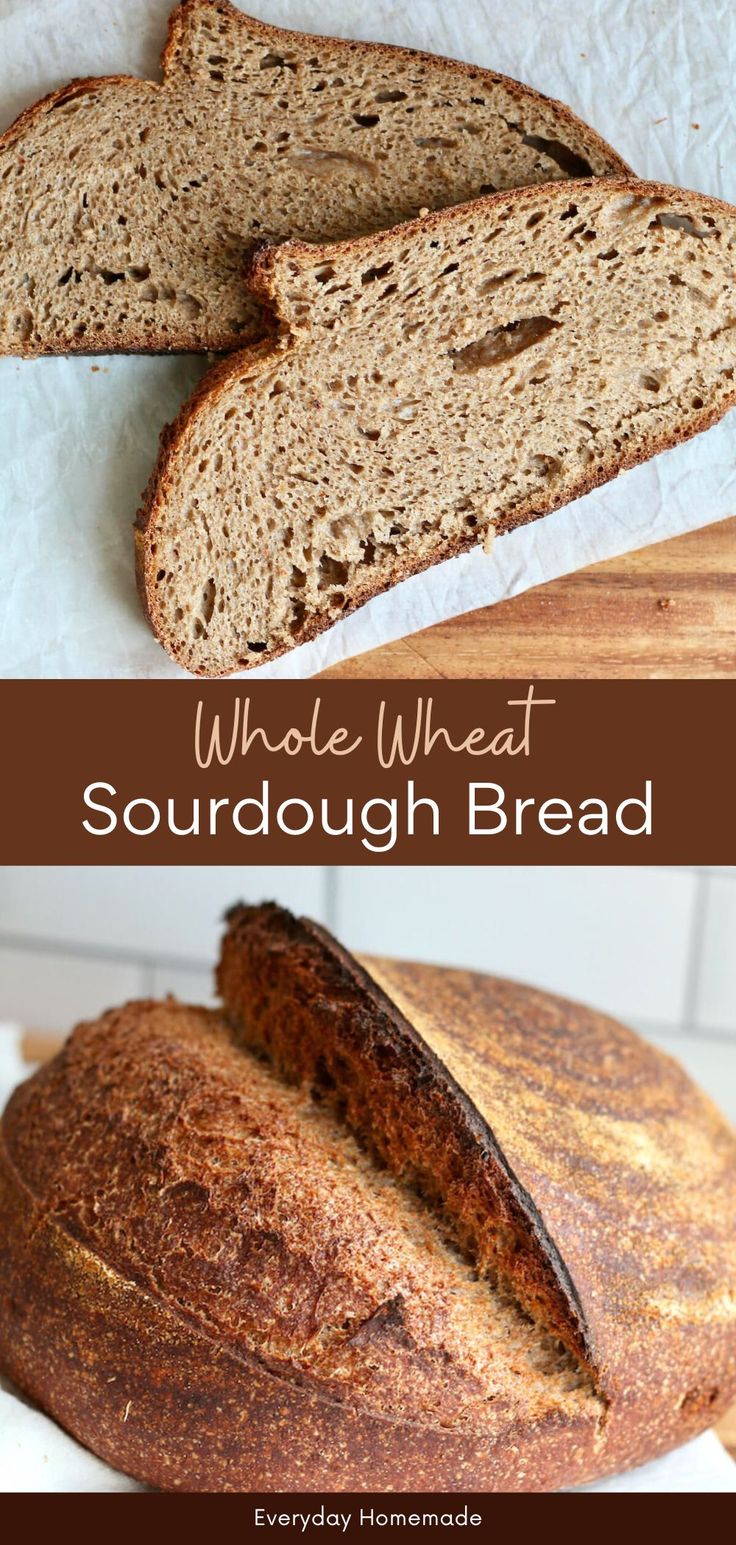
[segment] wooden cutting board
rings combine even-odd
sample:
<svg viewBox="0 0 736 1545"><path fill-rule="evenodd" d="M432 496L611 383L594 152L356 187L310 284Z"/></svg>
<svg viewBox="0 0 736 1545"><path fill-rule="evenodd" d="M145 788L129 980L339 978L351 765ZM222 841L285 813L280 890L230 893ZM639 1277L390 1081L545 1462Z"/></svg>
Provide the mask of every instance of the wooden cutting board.
<svg viewBox="0 0 736 1545"><path fill-rule="evenodd" d="M491 607L475 611L341 663L323 673L325 678L454 678L724 678L736 675L736 519L728 519L706 528L591 567Z"/></svg>

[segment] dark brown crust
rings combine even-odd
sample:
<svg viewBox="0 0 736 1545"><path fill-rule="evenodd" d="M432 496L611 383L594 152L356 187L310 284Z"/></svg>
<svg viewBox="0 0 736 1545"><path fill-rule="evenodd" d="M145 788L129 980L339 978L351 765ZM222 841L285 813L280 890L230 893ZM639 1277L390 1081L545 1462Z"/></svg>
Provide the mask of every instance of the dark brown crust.
<svg viewBox="0 0 736 1545"><path fill-rule="evenodd" d="M467 1140L450 1163L462 1165L464 1194L479 1191L473 1160L479 1152L498 1168L527 1224L527 1241L552 1272L569 1316L566 1335L546 1291L537 1299L540 1314L582 1359L611 1408L634 1388L642 1408L666 1389L671 1431L711 1400L727 1403L736 1389L736 1258L731 1228L736 1211L736 1137L675 1062L608 1018L567 1000L480 974L398 962L357 961L322 928L273 907L239 907L229 912L217 983L230 1015L244 1026L244 1039L294 1079L314 1086L350 1119L350 1091L359 1068L356 1123L370 1124L370 1089L382 1123L402 1122L404 1100L427 1153L447 1152L461 1130ZM733 1308L703 1316L701 1305L730 1295ZM401 1163L413 1139L401 1129L393 1150ZM318 1061L310 1060L309 1038L320 1048Z"/></svg>
<svg viewBox="0 0 736 1545"><path fill-rule="evenodd" d="M504 1190L513 1224L537 1258L534 1286L543 1296L547 1319L577 1357L592 1369L593 1356L583 1307L570 1274L531 1197L514 1174L491 1129L455 1078L362 966L326 929L306 918L297 918L279 906L239 906L230 909L217 972L217 989L233 1022L243 1025L243 978L248 996L244 1013L253 1012L254 985L262 971L276 991L278 982L286 981L292 1006L289 1032L294 1060L285 1070L289 1076L310 1083L307 1036L298 1032L297 1005L305 1007L309 1024L326 1049L319 1061L329 1069L326 1047L334 1042L334 1058L344 1066L346 1052L368 1058L373 1085L378 1091L378 1104L389 1103L395 1090L395 1068L400 1064L403 1072L402 1095L412 1110L412 1124L443 1125L442 1148L457 1145L469 1180L480 1186L492 1166L495 1186ZM267 1053L283 1068L272 1044Z"/></svg>
<svg viewBox="0 0 736 1545"><path fill-rule="evenodd" d="M176 54L188 12L207 6L214 10L226 10L252 32L261 34L265 43L301 46L315 38L345 52L367 51L377 58L412 59L453 67L460 74L503 85L511 95L527 103L538 102L556 106L562 127L571 126L584 134L591 149L597 150L611 165L611 175L629 174L631 169L606 141L562 103L499 73L421 51L380 43L362 43L279 28L249 16L226 0L181 0L168 17L167 38L161 55L162 77L160 83L122 74L99 77L77 78L24 109L0 137L0 154L19 140L31 124L61 103L88 90L102 87L131 86L160 91L176 71ZM183 330L177 335L152 343L147 334L121 344L114 333L100 336L94 353L173 354L183 352L205 353L239 349L249 340L241 338L234 342L231 330L226 329L204 342ZM88 354L93 351L70 335L50 349L20 346L14 351L17 358L32 358L47 354Z"/></svg>
<svg viewBox="0 0 736 1545"><path fill-rule="evenodd" d="M502 1441L486 1442L438 1428L381 1420L274 1375L254 1358L250 1363L219 1346L201 1329L137 1284L127 1281L45 1214L9 1161L6 1146L0 1141L0 1224L4 1243L0 1261L0 1358L5 1373L78 1439L117 1468L155 1487L193 1491L546 1490L590 1479L616 1461L596 1451L596 1423L588 1416L578 1425L552 1420L531 1432L508 1428Z"/></svg>
<svg viewBox="0 0 736 1545"><path fill-rule="evenodd" d="M173 422L164 429L157 459L135 521L136 580L145 615L157 639L176 662L176 642L168 638L156 605L155 556L149 551L158 516L165 508L171 480L170 468L195 426L199 413L206 413L233 379L244 372L255 375L269 367L281 349L303 346L308 338L308 326L297 335L290 335L279 309L278 267L291 254L319 261L337 253L373 259L378 248L400 236L403 242L414 235L437 231L476 209L480 212L515 198L522 207L525 202L538 204L541 196L560 185L551 184L491 194L463 205L437 211L386 231L320 247L300 242L288 242L275 246L261 242L253 253L246 279L255 297L269 308L282 327L273 330L271 339L228 356L206 373ZM547 497L516 506L511 516L498 518L494 527L498 536L540 519L662 452L683 443L715 425L736 403L736 381L724 398L724 405L693 410L687 424L673 427L671 433L647 437L643 448L612 455L608 464L598 464L563 493L550 488ZM398 583L478 546L477 534L467 529L452 542L445 542L439 557L422 557L396 564L380 584L356 585L341 614L342 619ZM609 179L607 185L620 194L693 203L690 207L734 216L734 208L722 200L655 182ZM307 619L297 641L273 647L269 653L269 663L299 644L310 642L335 624L335 618L320 614ZM571 197L594 184L595 178L564 182L565 193ZM237 665L218 674L225 675L258 667L258 656L248 666ZM210 672L187 667L193 675L209 676Z"/></svg>
<svg viewBox="0 0 736 1545"><path fill-rule="evenodd" d="M594 1401L581 1406L581 1415L505 1425L502 1438L425 1420L399 1421L368 1410L254 1354L237 1352L202 1321L93 1251L63 1215L63 1191L34 1195L17 1155L35 1153L36 1129L26 1119L27 1094L51 1065L18 1091L2 1121L0 1156L0 1364L25 1392L105 1460L154 1486L195 1490L511 1490L542 1491L586 1481L653 1457L709 1426L736 1393L736 1334L734 1323L684 1338L664 1315L646 1327L645 1342L626 1308L600 1294L593 1319L606 1320L619 1352L603 1422ZM522 1035L529 1059L505 1068L511 1080L501 1098L521 1129L530 1111L534 1133L556 1126L557 1107L546 1114L535 1105L538 1077L560 1078L562 1099L568 1080L579 1078L580 1115L594 1114L627 1110L634 1125L656 1133L662 1111L680 1110L683 1132L694 1139L701 1160L717 1148L733 1152L733 1136L676 1065L606 1019L562 1000L476 974L390 962L357 962L322 929L273 907L232 909L228 937L233 948L249 926L294 962L294 998L305 986L299 958L305 947L314 965L319 991L338 1008L346 987L362 994L365 1032L389 1022L405 1071L418 1049L440 1092L457 1101L458 1118L486 1126L472 1080ZM736 1174L714 1195L712 1181L702 1180L696 1233L688 1232L679 1271L698 1274L712 1246L714 1224L725 1224L736 1203ZM604 1207L594 1222L569 1216L565 1228L572 1243L583 1225L587 1255L607 1278L618 1215L609 1218ZM679 1228L677 1185L664 1188L653 1211L641 1271L655 1282L660 1232ZM461 1085L434 1049L426 1027L443 1023L470 1058L471 1081ZM576 1161L586 1156L583 1137L568 1158L563 1144L563 1208L574 1213L579 1189ZM178 1006L172 1003L130 1008L172 1014L169 1056L176 1058ZM558 1155L554 1147L548 1177L538 1177L545 1212ZM641 1211L642 1199L623 1190L616 1206ZM401 1006L408 988L419 1023ZM726 1296L734 1288L729 1274L718 1279ZM67 1115L57 1096L56 1118L66 1127ZM562 1040L556 1056L549 1036L553 1028ZM376 1356L384 1352L382 1330L376 1339ZM615 1170L608 1190L623 1184ZM625 1062L609 1061L617 1046ZM85 1027L102 1036L105 1025Z"/></svg>

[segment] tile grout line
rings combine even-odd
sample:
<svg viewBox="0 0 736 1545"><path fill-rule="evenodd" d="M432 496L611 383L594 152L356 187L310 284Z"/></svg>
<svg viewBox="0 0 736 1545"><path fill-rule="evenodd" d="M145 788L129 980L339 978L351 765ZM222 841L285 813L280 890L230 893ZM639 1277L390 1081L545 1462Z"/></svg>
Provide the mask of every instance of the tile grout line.
<svg viewBox="0 0 736 1545"><path fill-rule="evenodd" d="M115 964L127 964L140 967L143 963L150 964L153 969L160 966L166 968L179 969L193 973L211 972L211 962L195 958L164 953L148 953L139 949L67 941L39 936L16 935L11 932L0 932L0 947L12 948L29 953L44 953L61 957L95 960Z"/></svg>
<svg viewBox="0 0 736 1545"><path fill-rule="evenodd" d="M192 975L211 975L211 962L165 954L147 954L139 950L110 946L69 943L62 940L0 932L0 948L16 949L27 954L44 953L71 961L83 960L112 965L127 964L139 969L146 993L153 991L154 972L170 970ZM688 954L683 1012L679 1021L640 1020L635 1014L617 1016L625 1022L630 1021L643 1035L682 1037L733 1045L736 1038L736 1025L732 1031L724 1027L695 1023L695 1008L700 976L702 943L706 921L708 875L702 873L696 896ZM340 873L334 866L325 866L323 900L327 927L334 930L338 925L340 898Z"/></svg>
<svg viewBox="0 0 736 1545"><path fill-rule="evenodd" d="M153 997L154 989L155 972L156 968L154 963L150 958L142 957L139 963L139 969L141 977L141 992L145 998Z"/></svg>
<svg viewBox="0 0 736 1545"><path fill-rule="evenodd" d="M340 877L338 869L335 865L324 866L323 880L324 892L324 908L326 925L330 931L336 932L338 927L338 919L340 883Z"/></svg>
<svg viewBox="0 0 736 1545"><path fill-rule="evenodd" d="M682 1017L683 1030L689 1027L692 1033L698 1033L697 1018L697 1008L702 970L702 956L706 929L710 883L709 873L697 873L694 909L691 926L683 996Z"/></svg>

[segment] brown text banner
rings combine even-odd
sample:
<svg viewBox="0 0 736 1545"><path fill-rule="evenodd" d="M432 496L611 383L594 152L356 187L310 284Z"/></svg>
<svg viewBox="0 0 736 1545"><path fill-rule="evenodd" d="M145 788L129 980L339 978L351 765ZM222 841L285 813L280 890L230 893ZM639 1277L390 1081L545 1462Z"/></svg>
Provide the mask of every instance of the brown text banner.
<svg viewBox="0 0 736 1545"><path fill-rule="evenodd" d="M736 863L731 683L716 682L308 682L38 682L5 682L0 689L4 735L0 854L3 863L577 863Z"/></svg>

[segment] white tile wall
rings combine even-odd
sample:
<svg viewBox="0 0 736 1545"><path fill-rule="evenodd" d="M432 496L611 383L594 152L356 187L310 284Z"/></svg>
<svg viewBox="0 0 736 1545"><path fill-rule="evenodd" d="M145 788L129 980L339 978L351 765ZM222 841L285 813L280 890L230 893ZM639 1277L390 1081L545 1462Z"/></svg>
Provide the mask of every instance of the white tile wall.
<svg viewBox="0 0 736 1545"><path fill-rule="evenodd" d="M150 974L146 973L146 993L158 998L172 993L182 1001L212 1007L216 1001L213 969L205 970L193 970L177 964L169 964L165 966L152 966Z"/></svg>
<svg viewBox="0 0 736 1545"><path fill-rule="evenodd" d="M210 1002L213 996L212 976L224 910L238 900L276 899L293 909L326 921L331 882L324 868L170 867L147 868L0 867L0 1017L51 1030L64 1030L79 1019L132 996L174 994L192 1002Z"/></svg>
<svg viewBox="0 0 736 1545"><path fill-rule="evenodd" d="M601 1007L676 1050L696 1077L736 1118L736 869L638 868L273 868L103 868L0 868L0 1015L40 1028L64 1030L78 1019L133 995L174 993L195 1003L212 1001L212 974L222 913L234 900L273 898L326 922L351 948L470 965L523 979Z"/></svg>
<svg viewBox="0 0 736 1545"><path fill-rule="evenodd" d="M107 1008L140 994L144 987L138 966L104 958L95 959L25 947L21 948L0 945L0 1019L18 1021L27 1028L65 1030L79 1020L95 1016Z"/></svg>
<svg viewBox="0 0 736 1545"><path fill-rule="evenodd" d="M702 928L702 966L695 1003L695 1014L698 1025L710 1026L720 1031L733 1034L736 1023L736 873L730 869L721 873L712 872L708 877Z"/></svg>
<svg viewBox="0 0 736 1545"><path fill-rule="evenodd" d="M692 871L637 868L498 868L418 870L399 867L388 869L342 869L336 878L340 932L348 946L365 951L469 966L515 977L588 1002L631 1020L681 1024L686 1006L690 945L699 877Z"/></svg>
<svg viewBox="0 0 736 1545"><path fill-rule="evenodd" d="M215 958L223 911L236 900L276 899L294 909L323 919L327 886L325 869L304 867L263 868L255 867L66 867L7 867L0 871L0 939L9 935L44 941L51 940L111 953L121 949L147 958L186 960L208 969Z"/></svg>

